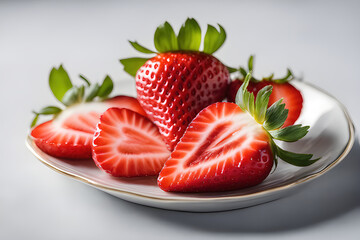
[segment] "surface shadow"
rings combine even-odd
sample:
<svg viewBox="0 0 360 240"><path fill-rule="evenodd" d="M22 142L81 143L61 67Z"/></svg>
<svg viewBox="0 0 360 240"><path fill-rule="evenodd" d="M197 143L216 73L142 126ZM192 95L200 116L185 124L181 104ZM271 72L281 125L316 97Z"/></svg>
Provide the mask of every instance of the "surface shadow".
<svg viewBox="0 0 360 240"><path fill-rule="evenodd" d="M360 187L356 184L360 182L360 146L357 139L353 148L347 157L337 166L329 172L309 183L303 188L291 196L268 203L248 208L223 212L207 213L199 213L181 212L158 209L125 202L126 206L138 214L150 215L152 217L167 224L172 223L177 226L209 232L233 232L262 233L288 231L296 229L304 228L325 222L335 218L340 217L360 207ZM108 195L114 203L114 205L118 204L119 199L115 197Z"/></svg>

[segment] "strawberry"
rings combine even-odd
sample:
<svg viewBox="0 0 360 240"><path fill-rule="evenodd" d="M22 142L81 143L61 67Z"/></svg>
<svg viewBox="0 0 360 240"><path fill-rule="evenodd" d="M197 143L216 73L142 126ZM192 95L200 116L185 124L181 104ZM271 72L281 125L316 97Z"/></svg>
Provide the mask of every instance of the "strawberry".
<svg viewBox="0 0 360 240"><path fill-rule="evenodd" d="M35 126L39 115L54 115L54 119L43 123L32 129L30 136L41 150L52 156L61 158L82 159L86 159L91 158L91 143L94 132L101 113L111 107L129 108L143 115L146 115L138 102L135 98L124 96L119 96L108 99L104 99L110 94L113 85L110 78L106 77L102 85L95 84L86 89L85 95L85 86L79 87L73 86L65 70L61 65L58 70L54 68L51 72L50 77L50 87L57 98L67 107L63 110L57 107L53 106L46 107L35 113L35 117L31 126ZM92 101L96 96L98 101Z"/></svg>
<svg viewBox="0 0 360 240"><path fill-rule="evenodd" d="M202 192L234 190L259 184L267 177L278 158L297 166L308 166L319 159L312 159L312 154L302 154L289 152L282 149L275 143L273 139L292 142L304 137L308 131L308 126L295 125L284 128L278 129L284 122L288 112L280 100L267 109L272 86L267 86L259 90L256 101L253 94L246 89L250 79L250 73L246 78L237 95L237 104L225 102L212 104L200 112L190 124L185 133L161 171L158 178L158 185L164 191L187 192Z"/></svg>
<svg viewBox="0 0 360 240"><path fill-rule="evenodd" d="M256 96L258 91L267 85L271 85L273 88L272 94L270 96L269 102L269 106L270 106L277 101L283 97L283 102L288 110L289 110L288 117L283 126L284 127L288 126L293 125L300 115L302 110L303 100L301 92L290 83L291 80L294 79L292 72L288 69L287 75L283 78L279 79L274 79L273 74L270 76L261 80L258 80L252 77L248 87L248 91L252 92ZM247 72L244 68L240 67L239 71L243 77L242 79L238 78L231 82L228 89L227 98L229 102L235 102L235 97L238 90L243 82L243 78L246 76ZM253 71L253 55L249 59L249 72ZM237 71L236 68L232 70Z"/></svg>
<svg viewBox="0 0 360 240"><path fill-rule="evenodd" d="M172 151L184 133L188 125L197 114L197 113L210 104L221 101L225 98L227 86L229 81L229 74L226 66L212 55L222 45L226 38L226 34L223 28L219 24L220 33L213 26L209 25L205 35L203 52L199 52L201 40L201 30L197 22L193 19L187 19L185 23L181 28L177 37L170 24L166 22L158 28L155 33L154 40L155 47L158 52L153 51L140 45L136 42L130 42L135 49L143 53L152 54L157 54L151 58L132 58L119 60L124 66L124 70L135 77L136 82L137 96L140 103L149 117L158 127L163 139L167 145L168 149Z"/></svg>
<svg viewBox="0 0 360 240"><path fill-rule="evenodd" d="M162 139L157 127L147 118L140 114L128 109L111 108L103 113L97 126L92 145L93 159L98 167L116 177L129 177L157 175L170 154L170 153Z"/></svg>
<svg viewBox="0 0 360 240"><path fill-rule="evenodd" d="M277 82L273 80L268 81L267 79L265 83L274 87L271 95L270 96L269 101L269 105L270 105L282 98L286 108L289 110L288 116L282 127L286 127L294 124L299 117L300 116L303 104L303 98L301 92L291 84L288 82Z"/></svg>

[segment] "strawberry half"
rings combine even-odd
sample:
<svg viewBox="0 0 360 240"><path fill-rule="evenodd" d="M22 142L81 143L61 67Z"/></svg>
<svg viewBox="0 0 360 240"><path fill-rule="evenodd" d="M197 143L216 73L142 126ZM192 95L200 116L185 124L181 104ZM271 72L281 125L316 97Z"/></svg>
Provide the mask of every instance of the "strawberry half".
<svg viewBox="0 0 360 240"><path fill-rule="evenodd" d="M227 68L217 59L211 55L218 49L219 49L225 40L226 36L224 29L219 25L220 31L216 30L213 26L209 25L205 35L203 52L199 52L201 40L201 29L197 22L193 19L188 19L181 28L177 37L170 24L166 22L157 28L154 38L154 42L157 52L148 49L140 45L136 42L130 42L135 49L143 53L152 54L156 54L156 56L151 58L132 58L119 60L124 66L124 70L130 74L135 76L138 100L150 119L157 125L162 136L170 151L172 151L184 133L188 125L197 114L204 108L213 103L221 101L225 98L229 79L229 74Z"/></svg>
<svg viewBox="0 0 360 240"><path fill-rule="evenodd" d="M85 87L81 90L82 87L78 88L69 84L69 78L62 66L58 69L53 69L50 75L50 86L55 96L64 103L67 107L63 110L57 107L52 106L46 107L35 113L35 117L31 126L35 126L39 115L54 115L54 119L41 124L33 128L30 134L36 145L44 152L52 156L61 158L78 159L86 159L91 158L91 144L94 132L100 116L106 110L111 107L128 108L145 116L146 114L136 99L132 97L120 96L108 99L103 99L111 92L112 86L112 81L107 77L101 86L96 84L88 88L86 94L84 94ZM105 94L100 91L103 84L107 85ZM59 92L62 86L65 91L62 95ZM90 102L97 96L97 101ZM71 87L68 89L65 88L66 84Z"/></svg>
<svg viewBox="0 0 360 240"><path fill-rule="evenodd" d="M100 121L97 126L97 130L94 135L92 152L94 161L99 168L114 176L121 177L130 177L156 175L159 173L164 163L168 158L170 153L165 144L162 140L157 127L147 118L140 114L128 109L110 108L100 117Z"/></svg>
<svg viewBox="0 0 360 240"><path fill-rule="evenodd" d="M166 163L159 177L159 184L160 188L166 191L222 191L241 188L251 186L262 182L270 172L273 164L273 158L268 134L262 128L250 115L246 114L234 103L215 103L204 109L199 114L192 122L172 154L170 159Z"/></svg>
<svg viewBox="0 0 360 240"><path fill-rule="evenodd" d="M289 163L298 166L307 166L313 163L318 159L311 160L313 154L299 154L286 151L277 146L273 139L293 142L305 136L309 127L299 125L295 125L284 128L278 129L284 122L287 116L287 112L280 100L269 108L267 108L272 86L267 86L259 91L255 102L253 94L246 90L250 78L249 74L238 94L237 105L233 103L215 103L202 110L190 124L184 135L160 173L158 179L158 185L164 191L187 192L204 192L233 190L253 186L262 182L269 174L276 159L280 158Z"/></svg>
<svg viewBox="0 0 360 240"><path fill-rule="evenodd" d="M300 116L303 104L303 98L301 92L296 88L289 82L294 78L292 73L288 68L288 73L284 78L278 79L274 79L273 74L270 76L257 81L253 76L248 86L248 91L252 92L256 99L257 92L265 86L270 85L273 87L272 93L269 100L269 106L270 106L277 101L283 97L283 102L288 110L289 110L288 117L283 126L284 127L288 126L293 125ZM240 67L239 70L233 69L235 71L239 71L243 77L242 79L238 78L234 80L230 83L227 95L227 100L230 102L235 102L236 93L242 84L244 78L248 72L252 72L253 68L253 55L249 59L249 69L247 72L244 68Z"/></svg>

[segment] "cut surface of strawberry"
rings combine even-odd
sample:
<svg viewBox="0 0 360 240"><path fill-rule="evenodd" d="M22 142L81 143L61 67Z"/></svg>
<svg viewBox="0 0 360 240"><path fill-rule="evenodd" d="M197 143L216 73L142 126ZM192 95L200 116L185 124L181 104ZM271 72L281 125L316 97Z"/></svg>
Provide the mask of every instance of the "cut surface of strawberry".
<svg viewBox="0 0 360 240"><path fill-rule="evenodd" d="M135 98L126 96L118 96L102 102L98 102L80 103L69 107L62 111L57 117L34 128L30 134L36 145L43 151L50 155L57 157L76 159L86 159L91 158L91 144L93 135L96 129L96 125L99 121L100 115L110 107L128 108L143 115L146 115L138 102Z"/></svg>
<svg viewBox="0 0 360 240"><path fill-rule="evenodd" d="M31 137L34 141L37 146L44 152L54 157L73 159L86 159L91 158L91 143L93 135L89 133L71 129L65 128L51 120L41 124L34 128L31 132Z"/></svg>
<svg viewBox="0 0 360 240"><path fill-rule="evenodd" d="M267 86L259 90L257 99L246 89L252 75L248 74L237 95L237 104L225 102L212 104L200 112L191 123L170 157L166 162L158 177L158 185L164 191L187 192L205 192L233 190L253 186L259 184L268 176L274 163L277 165L277 157L295 166L308 166L319 159L312 159L312 154L305 154L293 153L282 149L275 143L273 139L291 142L296 141L305 136L309 128L308 126L295 125L279 129L286 119L288 111L280 101L267 108L272 86Z"/></svg>
<svg viewBox="0 0 360 240"><path fill-rule="evenodd" d="M92 145L93 159L98 167L111 175L119 177L129 177L157 175L163 166L164 162L168 159L170 153L162 139L157 127L149 119L138 113L127 109L111 108L103 113L97 126Z"/></svg>
<svg viewBox="0 0 360 240"><path fill-rule="evenodd" d="M135 42L130 42L135 49L143 53L157 55L150 58L131 58L119 60L124 66L124 70L136 78L137 97L140 103L149 117L158 127L162 136L170 151L172 151L184 133L186 128L199 111L213 103L221 101L225 98L229 79L229 73L226 66L212 55L216 51L221 47L225 40L226 34L223 28L219 24L219 32L215 27L208 25L204 40L204 48L202 52L199 51L201 40L201 30L199 25L194 19L188 18L177 35L175 33L170 24L166 22L157 28L154 37L154 44L157 52L148 49Z"/></svg>
<svg viewBox="0 0 360 240"><path fill-rule="evenodd" d="M194 119L162 170L158 179L160 188L166 191L188 191L192 192L213 191L223 191L241 188L251 186L259 183L263 181L269 173L273 164L273 160L268 134L262 128L249 114L245 113L234 103L216 103L202 110L198 116Z"/></svg>
<svg viewBox="0 0 360 240"><path fill-rule="evenodd" d="M89 133L93 134L96 129L96 125L99 121L99 116L109 108L113 107L124 108L130 109L142 115L146 116L146 114L136 98L131 97L127 96L117 96L106 100L102 102L92 102L83 104L79 104L72 106L68 108L60 115L54 120L62 123L64 127Z"/></svg>
<svg viewBox="0 0 360 240"><path fill-rule="evenodd" d="M108 97L113 89L113 83L110 77L106 76L102 83L91 84L84 76L80 75L80 78L85 81L86 85L76 86L73 85L68 74L61 64L58 69L54 68L51 70L49 78L49 85L53 94L63 105L63 109L56 106L47 106L38 111L33 111L35 116L31 124L32 129L30 135L34 142L41 150L54 157L76 159L86 159L91 158L91 144L92 138L101 114L109 108L114 107L127 108L144 115L147 115L139 103L136 98L125 96L118 96L111 98ZM40 115L53 115L53 119L38 126L35 126Z"/></svg>

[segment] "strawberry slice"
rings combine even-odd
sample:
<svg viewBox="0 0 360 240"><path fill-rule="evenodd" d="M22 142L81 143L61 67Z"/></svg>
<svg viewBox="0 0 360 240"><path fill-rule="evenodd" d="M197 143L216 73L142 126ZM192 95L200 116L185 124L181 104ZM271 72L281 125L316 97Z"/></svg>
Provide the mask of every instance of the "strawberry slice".
<svg viewBox="0 0 360 240"><path fill-rule="evenodd" d="M102 102L96 102L85 104L87 105L82 104L73 106L67 109L67 112L58 117L61 122L65 128L69 128L93 134L96 129L96 125L99 121L100 115L108 109L108 108L113 107L125 108L130 109L142 115L146 116L146 113L140 105L137 99L127 96L117 96L106 100L107 101Z"/></svg>
<svg viewBox="0 0 360 240"><path fill-rule="evenodd" d="M91 148L92 134L86 132L65 128L59 123L54 121L55 120L51 120L41 124L34 128L31 132L31 136L37 146L44 152L52 156L61 158L78 159L86 159L91 158Z"/></svg>
<svg viewBox="0 0 360 240"><path fill-rule="evenodd" d="M94 161L99 168L114 176L129 177L157 175L161 169L164 163L169 157L170 153L162 139L157 127L147 118L140 114L127 109L110 108L100 117L100 121L97 126L97 130L94 135L92 152Z"/></svg>
<svg viewBox="0 0 360 240"><path fill-rule="evenodd" d="M247 90L248 83L251 77L249 73L240 89L237 104L225 102L212 104L200 112L191 123L170 157L166 162L158 177L158 185L164 191L187 192L200 192L233 190L253 186L262 182L269 174L276 159L280 158L289 163L298 166L307 166L318 160L311 160L312 154L299 154L286 151L277 146L273 139L288 141L295 141L305 136L309 127L298 125L290 126L286 128L279 129L286 119L287 111L280 101L267 109L272 86L267 86L258 91L258 99L254 102L254 95Z"/></svg>
<svg viewBox="0 0 360 240"><path fill-rule="evenodd" d="M222 191L246 187L257 184L263 181L271 170L273 164L271 147L270 147L268 134L262 128L251 116L245 113L235 103L216 103L201 111L199 114L192 122L180 142L176 147L170 158L166 163L159 177L159 184L160 188L166 191Z"/></svg>
<svg viewBox="0 0 360 240"><path fill-rule="evenodd" d="M124 96L118 96L102 102L96 102L82 103L69 107L61 112L57 117L38 126L32 130L30 135L38 147L43 151L50 155L55 157L77 159L86 159L91 158L91 144L94 133L96 129L96 125L99 121L100 115L110 107L128 108L145 116L145 113L136 99L132 97Z"/></svg>

